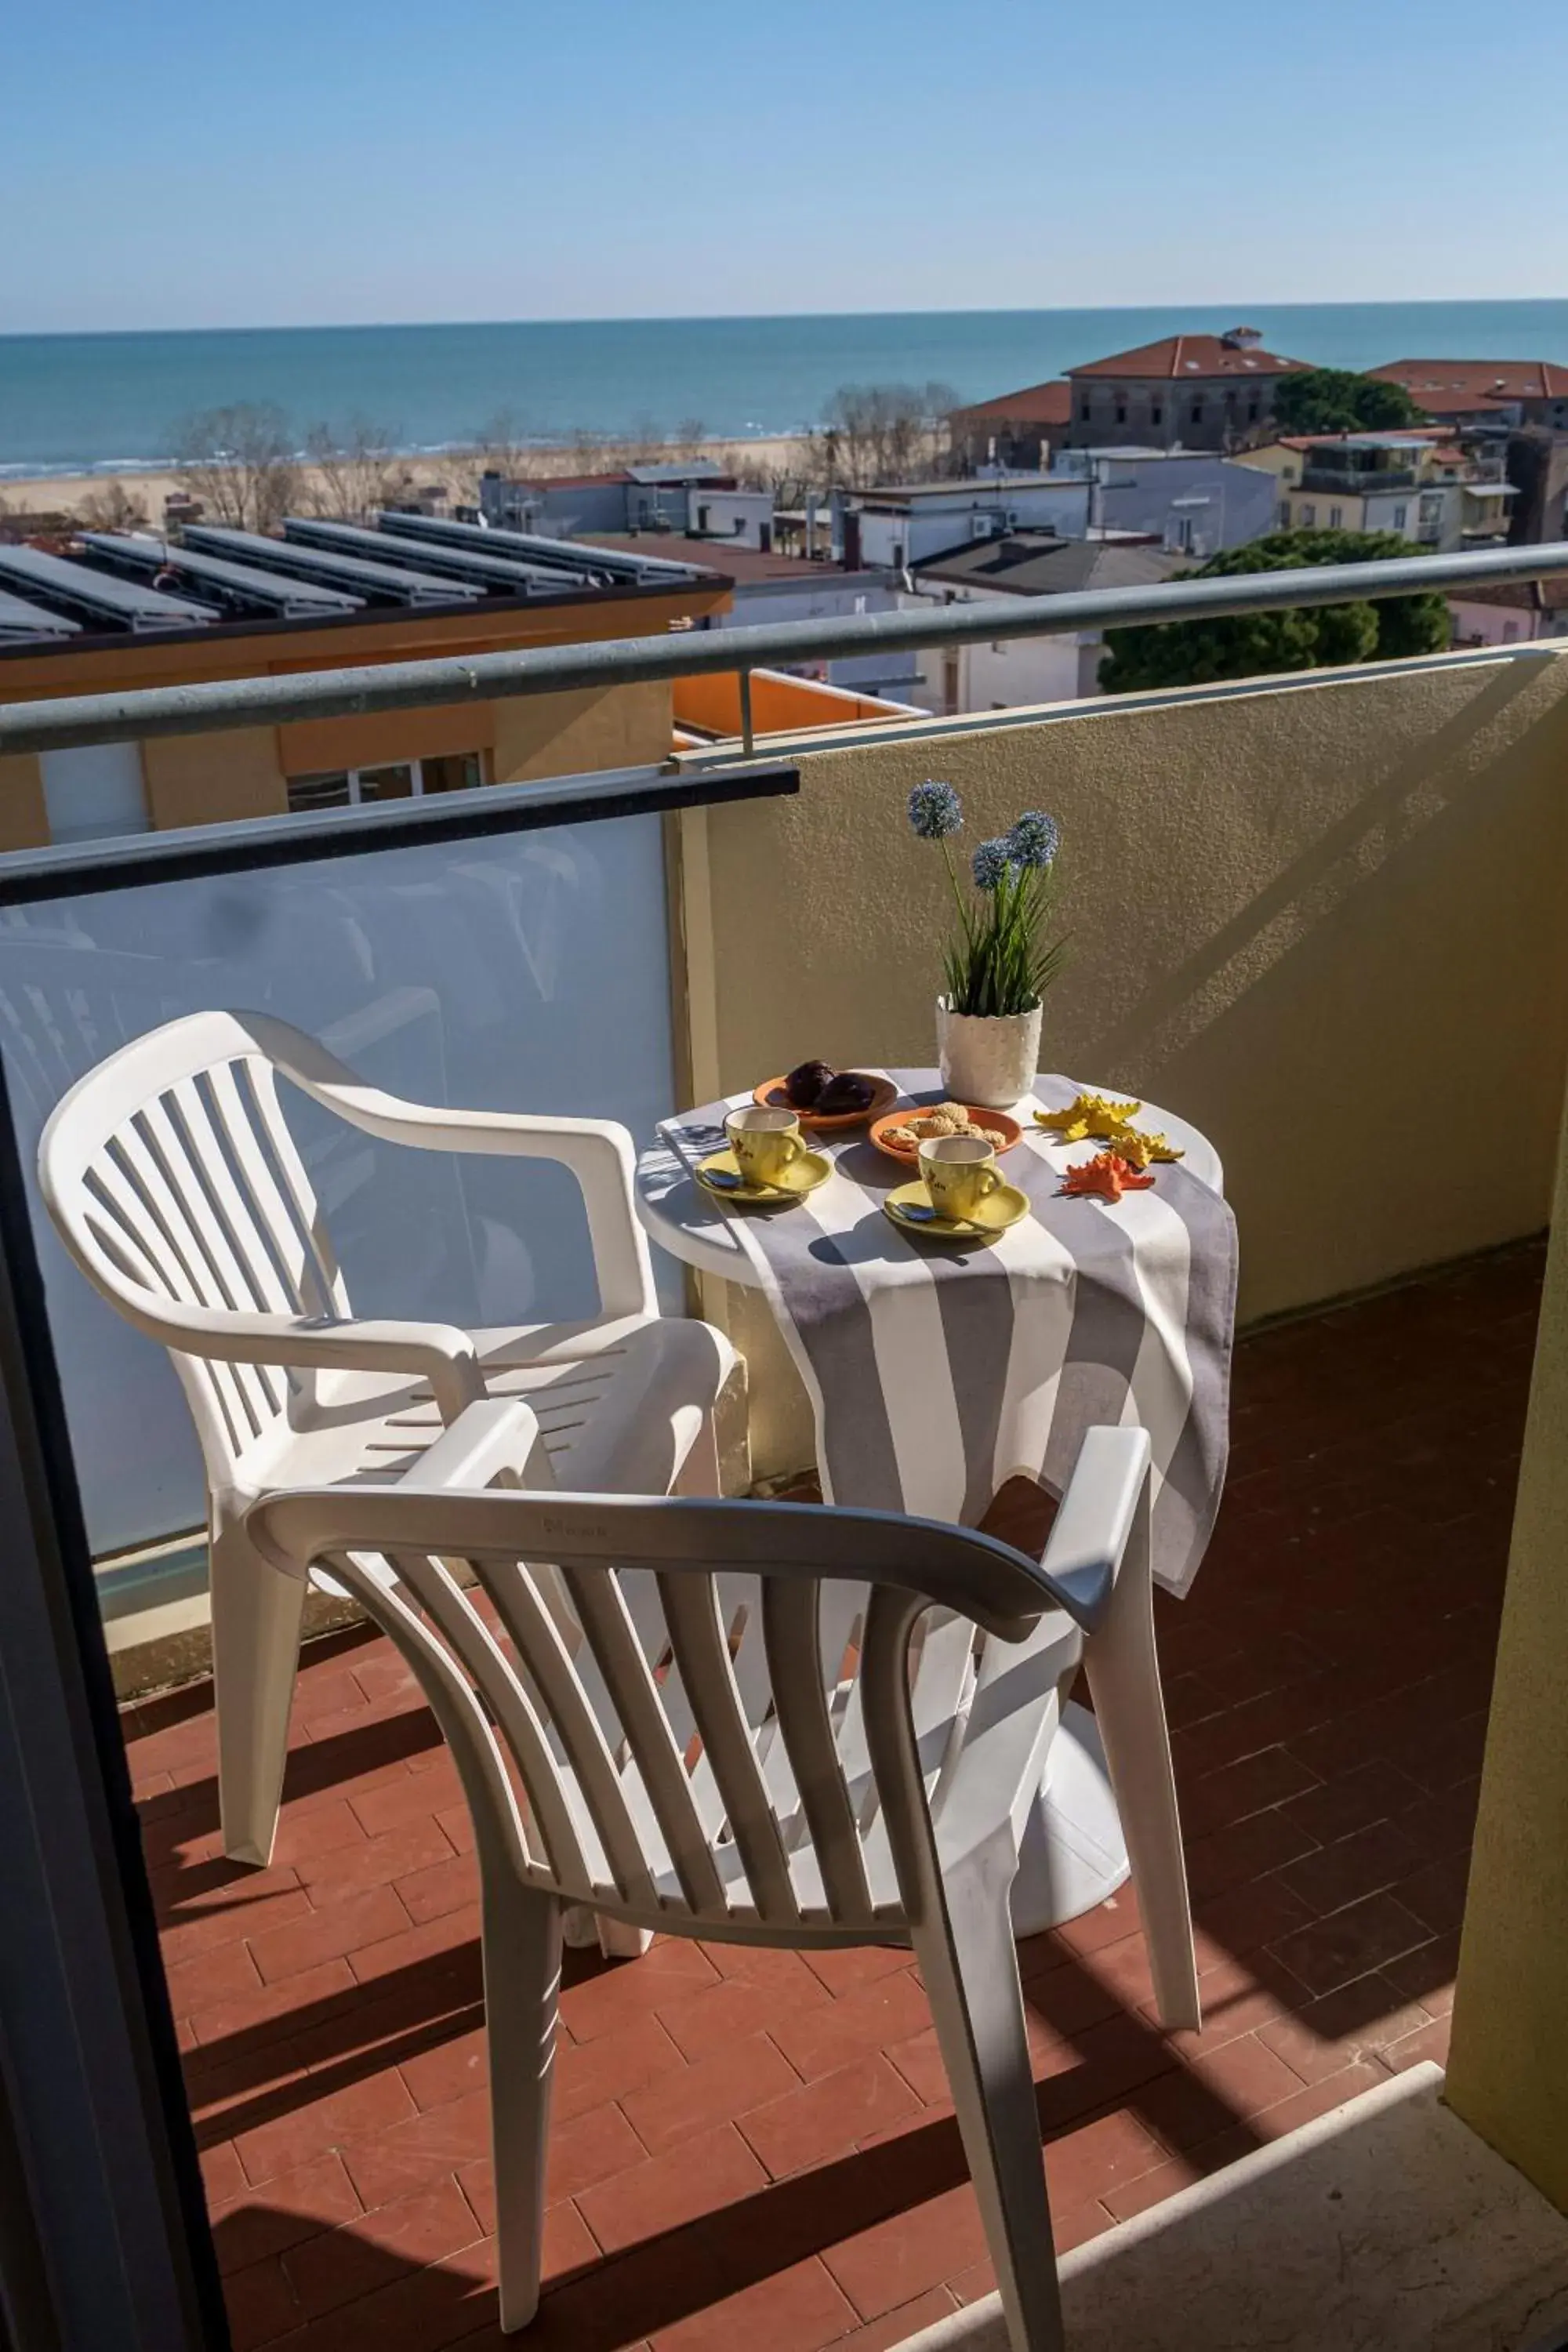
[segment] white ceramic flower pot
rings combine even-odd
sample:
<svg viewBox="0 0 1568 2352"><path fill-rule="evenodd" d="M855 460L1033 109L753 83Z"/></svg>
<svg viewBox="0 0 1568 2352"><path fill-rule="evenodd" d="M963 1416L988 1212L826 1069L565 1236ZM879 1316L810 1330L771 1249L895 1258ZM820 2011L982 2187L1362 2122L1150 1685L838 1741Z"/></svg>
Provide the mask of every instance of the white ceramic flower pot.
<svg viewBox="0 0 1568 2352"><path fill-rule="evenodd" d="M1010 1108L1032 1090L1037 1070L1043 1007L1039 1003L1024 1013L995 1017L964 1015L952 1013L944 995L937 999L937 1021L941 1076L950 1099L979 1107Z"/></svg>

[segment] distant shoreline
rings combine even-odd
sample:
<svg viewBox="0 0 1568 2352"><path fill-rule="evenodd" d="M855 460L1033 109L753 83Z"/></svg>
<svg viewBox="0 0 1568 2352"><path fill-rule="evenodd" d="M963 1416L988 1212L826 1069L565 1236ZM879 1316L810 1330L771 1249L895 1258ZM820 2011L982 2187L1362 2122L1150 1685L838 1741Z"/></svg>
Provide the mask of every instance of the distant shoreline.
<svg viewBox="0 0 1568 2352"><path fill-rule="evenodd" d="M172 455L143 458L106 458L89 464L66 461L56 465L37 465L25 460L0 460L0 497L14 489L47 484L104 484L110 481L174 477L180 469ZM476 445L471 439L455 438L446 442L390 447L387 457L416 468L423 462L436 471L445 462L470 454ZM792 447L808 437L805 429L795 433L740 433L724 436L705 446L756 457L760 453ZM525 445L530 455L544 465L570 456L574 462L584 454L583 443L543 437ZM303 449L295 454L302 468L310 463ZM613 443L616 436L594 436Z"/></svg>
<svg viewBox="0 0 1568 2352"><path fill-rule="evenodd" d="M151 523L159 521L165 499L183 488L181 469L168 461L110 463L89 469L10 474L0 465L0 511L75 514L84 500L117 487L146 506ZM751 437L738 436L700 445L700 455L731 471L742 464L787 470L803 455L806 438L803 434ZM453 443L441 449L424 448L388 452L394 462L405 466L413 482L440 478L452 459L471 453L472 444ZM593 469L593 457L576 445L554 443L530 449L524 463L538 463L540 479ZM604 453L604 467L613 471L623 462L617 451ZM301 458L300 474L308 482L314 469Z"/></svg>
<svg viewBox="0 0 1568 2352"><path fill-rule="evenodd" d="M391 444L436 467L507 418L513 447L593 446L721 441L750 450L820 423L839 391L852 385L941 386L958 406L1060 376L1069 369L1173 332L1221 333L1243 318L1260 330L1269 349L1324 365L1365 369L1412 355L1568 361L1568 299L1528 301L1308 305L1237 302L1037 310L805 314L775 318L118 331L96 337L10 336L0 344L0 496L41 481L103 480L171 473L181 421L240 403L268 404L289 421L289 438L302 444L317 425L345 434L357 417L373 421Z"/></svg>

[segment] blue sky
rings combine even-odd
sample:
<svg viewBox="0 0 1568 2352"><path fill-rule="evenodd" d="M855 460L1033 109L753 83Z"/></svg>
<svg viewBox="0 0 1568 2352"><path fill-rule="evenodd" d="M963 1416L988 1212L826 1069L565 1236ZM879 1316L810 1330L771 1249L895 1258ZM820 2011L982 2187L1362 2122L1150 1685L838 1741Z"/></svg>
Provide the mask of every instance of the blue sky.
<svg viewBox="0 0 1568 2352"><path fill-rule="evenodd" d="M0 331L393 320L1568 295L1568 208L1560 202L1568 22L1558 9L1489 16L1469 0L1318 0L1311 10L1237 0L1123 0L1117 8L922 0L56 0L11 11L3 41L5 140L0 141Z"/></svg>

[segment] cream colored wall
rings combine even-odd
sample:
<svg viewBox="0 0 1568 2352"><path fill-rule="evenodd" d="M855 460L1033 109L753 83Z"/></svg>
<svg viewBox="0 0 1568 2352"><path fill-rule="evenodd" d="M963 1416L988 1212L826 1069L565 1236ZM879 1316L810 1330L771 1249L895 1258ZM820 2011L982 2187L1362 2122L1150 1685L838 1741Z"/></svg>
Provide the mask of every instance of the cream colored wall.
<svg viewBox="0 0 1568 2352"><path fill-rule="evenodd" d="M707 1063L732 1088L805 1058L924 1064L933 1060L932 1004L947 916L940 854L908 834L903 802L913 782L948 776L964 793L971 845L1032 805L1053 811L1064 827L1063 882L1074 961L1047 1006L1046 1055L1055 1067L1153 1098L1199 1123L1220 1148L1241 1226L1243 1318L1304 1305L1537 1229L1546 1221L1568 1030L1568 969L1561 918L1568 793L1568 657L1486 656L1384 674L1331 673L1309 683L1082 705L1040 724L961 722L937 734L884 728L855 749L798 750L800 796L715 806L701 820L706 868L688 884L710 902L687 930L710 945L717 982Z"/></svg>
<svg viewBox="0 0 1568 2352"><path fill-rule="evenodd" d="M668 758L671 742L671 691L668 683L648 683L498 701L494 706L493 782L509 782L639 764L657 764Z"/></svg>
<svg viewBox="0 0 1568 2352"><path fill-rule="evenodd" d="M1291 527L1316 529L1341 528L1352 530L1366 529L1363 496L1344 490L1303 492L1287 488L1282 496L1290 509ZM1303 508L1311 508L1315 519L1310 523L1303 521ZM1331 526L1329 520L1331 508L1339 510L1340 521Z"/></svg>
<svg viewBox="0 0 1568 2352"><path fill-rule="evenodd" d="M35 754L0 756L0 853L47 845L49 830L39 761Z"/></svg>
<svg viewBox="0 0 1568 2352"><path fill-rule="evenodd" d="M269 728L229 730L221 734L147 739L141 747L151 823L158 830L206 823L279 814L288 811L287 786L279 754L277 730Z"/></svg>
<svg viewBox="0 0 1568 2352"><path fill-rule="evenodd" d="M1568 2209L1568 1713L1564 1679L1568 1667L1568 1135L1564 1130L1490 1713L1484 1772L1462 1942L1446 2095L1458 2113L1566 2212Z"/></svg>

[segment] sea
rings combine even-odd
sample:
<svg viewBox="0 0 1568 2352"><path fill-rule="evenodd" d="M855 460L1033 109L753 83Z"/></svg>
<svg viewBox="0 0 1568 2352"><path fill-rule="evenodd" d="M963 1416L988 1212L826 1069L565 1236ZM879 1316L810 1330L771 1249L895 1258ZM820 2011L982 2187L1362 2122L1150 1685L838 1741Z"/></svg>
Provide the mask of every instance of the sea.
<svg viewBox="0 0 1568 2352"><path fill-rule="evenodd" d="M1405 357L1568 361L1568 300L1153 307L1150 308L295 328L0 336L0 478L154 467L170 460L184 417L240 402L276 404L302 444L311 427L369 420L402 450L433 452L486 436L504 418L509 438L547 444L581 435L658 436L700 427L703 438L764 438L816 425L838 387L871 383L937 385L966 403L1058 375L1067 368L1176 331L1217 332L1240 323L1258 328L1268 349L1309 363L1362 369Z"/></svg>

